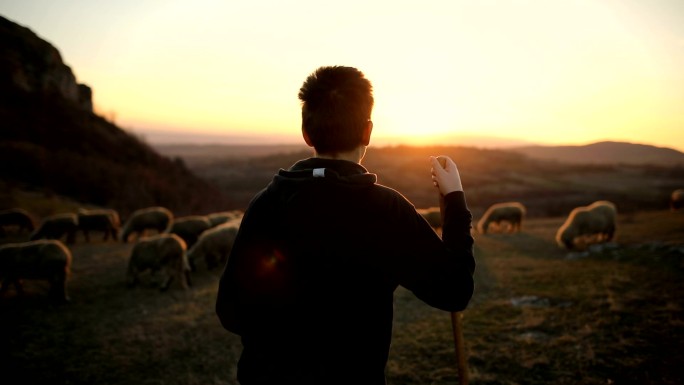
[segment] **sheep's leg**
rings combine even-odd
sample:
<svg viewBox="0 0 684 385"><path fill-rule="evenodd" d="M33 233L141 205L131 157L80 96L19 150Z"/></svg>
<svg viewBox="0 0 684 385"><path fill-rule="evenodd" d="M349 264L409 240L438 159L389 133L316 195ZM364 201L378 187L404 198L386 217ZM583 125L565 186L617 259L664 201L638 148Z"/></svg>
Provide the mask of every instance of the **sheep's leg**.
<svg viewBox="0 0 684 385"><path fill-rule="evenodd" d="M189 287L188 281L188 277L186 274L186 273L185 269L182 269L178 274L178 279L183 289L187 290Z"/></svg>
<svg viewBox="0 0 684 385"><path fill-rule="evenodd" d="M71 301L67 293L66 284L66 276L63 274L57 274L51 282L50 296L60 301L66 302Z"/></svg>
<svg viewBox="0 0 684 385"><path fill-rule="evenodd" d="M185 270L184 273L185 277L185 281L186 281L188 287L192 286L191 277L191 272L189 270Z"/></svg>
<svg viewBox="0 0 684 385"><path fill-rule="evenodd" d="M160 289L162 291L167 291L169 288L173 280L173 276L169 275L166 279L166 281L161 284Z"/></svg>
<svg viewBox="0 0 684 385"><path fill-rule="evenodd" d="M161 283L160 288L161 291L165 291L168 290L173 280L174 276L173 274L169 274L168 268L165 267L162 271L164 276Z"/></svg>

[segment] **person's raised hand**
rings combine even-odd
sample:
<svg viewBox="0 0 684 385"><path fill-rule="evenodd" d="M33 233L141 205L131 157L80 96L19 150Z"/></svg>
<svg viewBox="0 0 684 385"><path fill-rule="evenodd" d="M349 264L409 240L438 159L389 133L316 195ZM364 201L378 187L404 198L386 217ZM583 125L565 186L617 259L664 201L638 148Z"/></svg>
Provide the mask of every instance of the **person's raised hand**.
<svg viewBox="0 0 684 385"><path fill-rule="evenodd" d="M432 168L431 169L433 185L438 188L440 194L445 195L451 192L458 191L463 191L460 175L457 167L453 160L446 156L431 156L430 160Z"/></svg>

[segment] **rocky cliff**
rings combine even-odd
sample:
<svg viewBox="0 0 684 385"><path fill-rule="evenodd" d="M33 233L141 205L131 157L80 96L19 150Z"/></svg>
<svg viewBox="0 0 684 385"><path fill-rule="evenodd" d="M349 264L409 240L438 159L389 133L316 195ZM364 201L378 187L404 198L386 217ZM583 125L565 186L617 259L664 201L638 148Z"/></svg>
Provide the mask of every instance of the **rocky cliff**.
<svg viewBox="0 0 684 385"><path fill-rule="evenodd" d="M12 191L29 191L64 196L83 203L116 208L123 215L141 207L156 205L165 206L179 215L233 209L216 186L192 173L179 158L174 159L161 155L144 142L93 112L90 88L76 82L74 74L63 62L58 50L26 28L0 17L0 209L20 205Z"/></svg>
<svg viewBox="0 0 684 385"><path fill-rule="evenodd" d="M72 102L80 108L92 112L92 91L90 87L84 84L79 84L70 67L64 63L58 50L53 46L28 29L0 16L0 88L17 88L24 91L52 96L56 95Z"/></svg>

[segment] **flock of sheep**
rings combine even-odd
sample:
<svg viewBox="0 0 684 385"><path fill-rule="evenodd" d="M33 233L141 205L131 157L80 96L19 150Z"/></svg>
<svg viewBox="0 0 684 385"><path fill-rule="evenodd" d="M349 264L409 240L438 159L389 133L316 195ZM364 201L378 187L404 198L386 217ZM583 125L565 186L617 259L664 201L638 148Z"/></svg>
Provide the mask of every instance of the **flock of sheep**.
<svg viewBox="0 0 684 385"><path fill-rule="evenodd" d="M616 228L617 211L615 205L608 201L597 201L588 206L583 206L573 209L561 227L557 230L556 241L559 246L570 250L582 248L590 243L608 242L613 239ZM526 208L521 202L502 202L491 205L485 212L478 222L476 227L478 232L483 235L492 232L509 233L520 232L523 220L526 214ZM427 209L420 209L419 212L433 228L441 227L440 213L438 206Z"/></svg>
<svg viewBox="0 0 684 385"><path fill-rule="evenodd" d="M181 217L175 217L171 211L163 207L149 207L134 211L122 226L118 212L112 209L80 209L75 213L63 213L46 217L37 225L34 215L19 207L0 211L0 236L6 235L6 229L14 228L17 233L30 232L29 239L23 242L8 243L0 246L0 293L5 292L12 283L19 294L23 292L21 279L36 279L50 282L50 295L60 301L69 301L66 285L71 266L72 256L68 245L75 243L77 232L82 232L86 242L90 242L90 233L95 232L103 233L103 240L114 239L124 243L135 241L129 259L126 279L129 286L138 284L140 273L147 271L161 272L162 280L160 288L165 291L174 279L185 289L190 285L190 272L196 270L196 259L204 259L208 269L216 268L227 259L242 218L242 212L237 210Z"/></svg>
<svg viewBox="0 0 684 385"><path fill-rule="evenodd" d="M614 237L616 231L617 209L614 203L604 200L600 200L589 205L574 208L557 231L555 238L557 244L567 250L582 249L590 244L597 243L610 242ZM477 223L477 231L482 235L492 231L501 232L519 232L526 213L526 207L519 202L504 202L494 204L489 207ZM432 227L437 228L441 226L440 212L438 206L427 209L418 209L420 213ZM673 211L684 207L684 189L676 189L670 196L670 207Z"/></svg>
<svg viewBox="0 0 684 385"><path fill-rule="evenodd" d="M61 301L69 301L66 284L70 269L72 257L67 245L75 242L77 232L81 231L86 242L90 242L90 232L102 232L104 241L112 238L124 243L136 240L130 254L126 277L129 287L139 283L139 274L145 271L163 272L160 289L166 290L174 279L186 289L190 284L190 272L196 270L196 261L203 258L208 269L216 268L226 261L238 231L242 218L242 212L238 210L175 218L171 211L163 207L148 207L133 212L122 227L117 211L110 209L80 209L75 213L58 214L44 218L36 229L34 216L24 209L16 208L0 211L0 237L4 236L7 228L13 227L18 232L30 232L29 241L9 243L0 246L0 293L5 292L12 283L18 292L22 292L21 279L36 279L50 281L50 295ZM608 242L613 239L616 231L617 209L612 202L602 200L572 210L556 234L555 240L559 246L570 250L582 248L592 243ZM526 213L526 207L517 201L492 204L477 223L477 231L483 235L492 231L505 232L519 232ZM440 208L418 209L418 211L434 229L441 227ZM677 210L684 207L684 188L672 192L670 203L671 210ZM153 230L153 235L146 235ZM61 241L66 237L66 244Z"/></svg>

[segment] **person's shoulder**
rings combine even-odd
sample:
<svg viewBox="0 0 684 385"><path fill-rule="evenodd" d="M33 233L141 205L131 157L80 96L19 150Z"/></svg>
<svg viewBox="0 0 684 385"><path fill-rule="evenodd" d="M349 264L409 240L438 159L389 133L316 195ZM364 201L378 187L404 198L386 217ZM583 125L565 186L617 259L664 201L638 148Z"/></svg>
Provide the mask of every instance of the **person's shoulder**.
<svg viewBox="0 0 684 385"><path fill-rule="evenodd" d="M373 185L373 199L379 202L384 202L385 204L407 206L413 207L413 205L402 193L395 189L391 187L377 183Z"/></svg>

